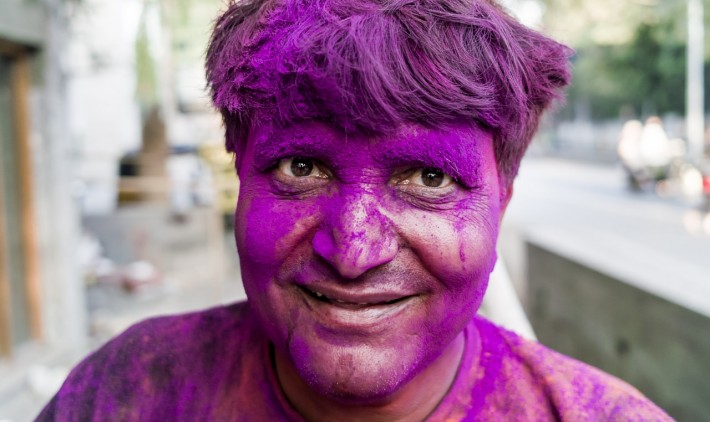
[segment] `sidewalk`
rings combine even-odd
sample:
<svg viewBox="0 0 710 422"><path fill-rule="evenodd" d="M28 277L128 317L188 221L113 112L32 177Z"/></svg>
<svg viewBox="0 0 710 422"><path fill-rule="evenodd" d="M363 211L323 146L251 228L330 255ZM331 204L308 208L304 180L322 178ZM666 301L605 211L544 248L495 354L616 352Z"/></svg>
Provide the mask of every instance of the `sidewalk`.
<svg viewBox="0 0 710 422"><path fill-rule="evenodd" d="M40 359L40 365L34 357L42 352L40 345L34 345L31 349L20 351L17 361L12 364L20 369L13 371L13 381L3 380L3 384L10 385L0 392L0 422L19 422L32 421L53 394L57 384L61 382L72 367L92 350L97 348L135 323L150 317L161 315L183 313L245 299L233 237L228 232L225 236L225 265L224 278L217 280L210 280L200 276L200 269L197 265L192 272L165 274L165 284L158 288L147 289L132 295L119 290L102 292L108 300L101 309L93 312L90 317L90 350L70 350ZM22 365L22 360L36 363L33 365Z"/></svg>

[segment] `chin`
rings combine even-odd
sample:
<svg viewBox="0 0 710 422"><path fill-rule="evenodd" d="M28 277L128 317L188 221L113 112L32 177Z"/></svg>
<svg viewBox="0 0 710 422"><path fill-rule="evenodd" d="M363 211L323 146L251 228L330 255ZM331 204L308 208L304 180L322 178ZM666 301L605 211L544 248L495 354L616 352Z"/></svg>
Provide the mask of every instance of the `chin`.
<svg viewBox="0 0 710 422"><path fill-rule="evenodd" d="M375 405L387 403L403 386L414 378L431 361L413 349L404 350L400 347L379 347L370 344L350 345L332 345L318 344L308 348L310 353L304 353L303 348L291 347L290 354L296 371L312 390L317 393L339 403L353 405Z"/></svg>

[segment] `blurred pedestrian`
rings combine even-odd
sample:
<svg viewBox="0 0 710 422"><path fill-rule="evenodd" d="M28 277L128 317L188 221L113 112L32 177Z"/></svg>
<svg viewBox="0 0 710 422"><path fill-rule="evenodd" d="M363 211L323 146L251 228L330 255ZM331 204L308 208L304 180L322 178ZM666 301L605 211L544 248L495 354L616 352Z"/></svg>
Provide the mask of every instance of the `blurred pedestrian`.
<svg viewBox="0 0 710 422"><path fill-rule="evenodd" d="M639 120L632 119L626 122L623 127L621 132L617 149L617 154L626 173L629 187L633 190L640 190L640 183L643 173L643 162L641 156L641 137L643 126Z"/></svg>
<svg viewBox="0 0 710 422"><path fill-rule="evenodd" d="M663 126L661 118L653 116L648 118L641 132L640 141L640 158L643 166L651 181L656 182L666 179L672 158L672 150L670 141Z"/></svg>

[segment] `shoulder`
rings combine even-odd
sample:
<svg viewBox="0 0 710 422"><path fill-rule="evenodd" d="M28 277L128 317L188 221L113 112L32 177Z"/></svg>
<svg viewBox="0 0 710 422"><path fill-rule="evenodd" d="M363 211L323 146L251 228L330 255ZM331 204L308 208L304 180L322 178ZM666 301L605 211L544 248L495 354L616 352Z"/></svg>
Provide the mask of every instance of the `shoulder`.
<svg viewBox="0 0 710 422"><path fill-rule="evenodd" d="M246 337L249 327L249 316L246 303L238 303L233 305L217 307L201 311L183 314L157 317L147 319L132 326L91 355L76 368L97 366L98 363L109 361L117 368L133 366L143 366L168 357L172 360L187 360L194 363L194 354L205 353L215 350L223 343L240 342Z"/></svg>
<svg viewBox="0 0 710 422"><path fill-rule="evenodd" d="M227 332L236 333L248 327L250 321L247 304L242 302L237 304L227 305L190 313L156 317L147 319L132 326L123 333L107 343L106 348L136 348L148 352L163 351L167 353L177 350L198 348Z"/></svg>
<svg viewBox="0 0 710 422"><path fill-rule="evenodd" d="M594 367L549 349L537 342L525 339L512 332L496 326L484 320L476 320L484 335L498 337L499 352L505 361L501 366L503 376L528 383L524 388L539 390L545 397L550 407L561 420L654 421L668 421L672 420L669 416L633 387L627 383Z"/></svg>
<svg viewBox="0 0 710 422"><path fill-rule="evenodd" d="M238 356L237 352L244 343L249 341L250 325L247 304L241 303L193 313L152 318L134 325L90 355L74 368L58 393L47 406L37 420L93 420L99 415L112 415L114 420L145 420L142 408L152 407L162 399L168 403L204 382L229 369L221 366L226 361L217 356ZM239 365L238 361L233 358L228 361L230 365Z"/></svg>

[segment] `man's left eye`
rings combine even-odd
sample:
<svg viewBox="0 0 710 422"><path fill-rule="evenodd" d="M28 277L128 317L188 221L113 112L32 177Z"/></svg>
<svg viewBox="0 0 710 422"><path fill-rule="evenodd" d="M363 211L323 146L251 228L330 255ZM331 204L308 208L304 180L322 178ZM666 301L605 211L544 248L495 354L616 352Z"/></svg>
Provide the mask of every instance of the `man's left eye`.
<svg viewBox="0 0 710 422"><path fill-rule="evenodd" d="M293 157L291 158L283 159L279 161L278 168L279 171L287 176L299 178L309 177L324 178L328 178L328 176L313 159L301 157Z"/></svg>
<svg viewBox="0 0 710 422"><path fill-rule="evenodd" d="M449 186L454 182L453 178L440 169L432 167L423 168L417 169L412 172L405 178L399 181L398 184L405 184L421 186L429 188L444 188Z"/></svg>

